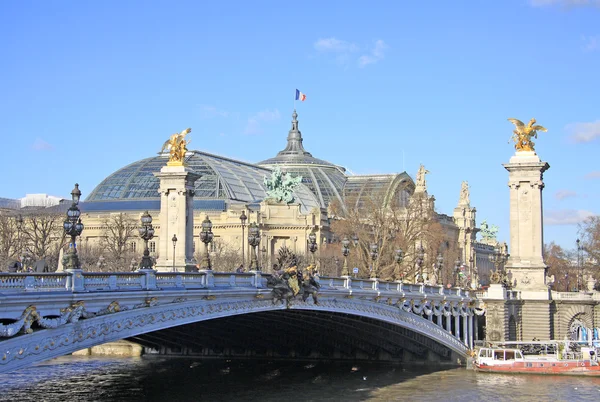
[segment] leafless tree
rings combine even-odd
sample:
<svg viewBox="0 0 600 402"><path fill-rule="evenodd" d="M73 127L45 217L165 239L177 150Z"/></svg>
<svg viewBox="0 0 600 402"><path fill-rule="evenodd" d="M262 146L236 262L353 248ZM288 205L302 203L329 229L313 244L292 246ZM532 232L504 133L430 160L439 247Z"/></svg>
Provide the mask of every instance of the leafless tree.
<svg viewBox="0 0 600 402"><path fill-rule="evenodd" d="M417 248L422 245L425 250L424 267L430 267L435 261L445 236L432 207L432 200L421 193L415 193L407 204L403 204L399 197L386 198L384 192L367 192L360 192L360 198L351 194L346 196L344 205L333 203L330 210L337 218L331 225L337 242L347 236L349 240L358 236L358 244L351 247L348 262L349 267L359 267L359 277L368 277L372 275L374 269L380 278L388 280L406 277L409 281L413 279L417 269ZM395 260L395 252L398 248L404 252L404 258L400 267ZM377 258L372 258L373 244L377 249ZM338 261L343 259L340 248Z"/></svg>
<svg viewBox="0 0 600 402"><path fill-rule="evenodd" d="M58 258L59 247L63 245L66 240L63 228L64 215L58 212L40 209L23 214L23 227L21 236L25 253L37 260L53 258Z"/></svg>
<svg viewBox="0 0 600 402"><path fill-rule="evenodd" d="M126 271L131 269L130 265L130 261L139 257L140 253L132 248L137 232L137 221L125 213L117 213L103 220L102 225L102 235L100 242L105 265L103 271Z"/></svg>
<svg viewBox="0 0 600 402"><path fill-rule="evenodd" d="M574 250L580 253L581 262L584 272L593 276L597 281L597 286L600 290L600 216L593 216L586 219L583 223L579 225L580 245L579 244L580 250Z"/></svg>
<svg viewBox="0 0 600 402"><path fill-rule="evenodd" d="M16 215L8 211L0 211L0 270L5 270L9 262L16 260L19 256L19 241L17 224L16 219Z"/></svg>

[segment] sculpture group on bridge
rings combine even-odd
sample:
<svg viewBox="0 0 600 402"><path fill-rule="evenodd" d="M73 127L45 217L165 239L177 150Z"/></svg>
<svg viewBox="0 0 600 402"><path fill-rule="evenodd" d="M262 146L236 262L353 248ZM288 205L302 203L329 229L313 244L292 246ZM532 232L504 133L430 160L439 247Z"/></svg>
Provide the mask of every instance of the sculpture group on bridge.
<svg viewBox="0 0 600 402"><path fill-rule="evenodd" d="M275 271L273 275L267 279L268 286L272 288L273 301L274 305L278 301L285 301L288 308L291 301L299 295L304 302L312 295L314 304L318 304L318 292L320 285L316 278L317 276L316 269L313 265L309 265L304 271L298 269L297 266L292 266L284 270Z"/></svg>

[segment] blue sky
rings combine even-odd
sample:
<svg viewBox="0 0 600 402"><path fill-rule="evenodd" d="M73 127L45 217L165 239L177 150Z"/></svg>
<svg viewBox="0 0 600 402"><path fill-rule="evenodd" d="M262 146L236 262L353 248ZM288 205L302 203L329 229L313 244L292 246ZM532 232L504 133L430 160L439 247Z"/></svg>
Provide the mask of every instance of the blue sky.
<svg viewBox="0 0 600 402"><path fill-rule="evenodd" d="M500 226L499 239L508 241L508 174L502 166L513 155L510 116L527 122L533 116L549 130L538 138L536 151L551 167L544 176L545 239L573 249L579 220L600 213L600 79L600 0L543 0L465 1L392 2L303 1L203 2L194 1L0 2L0 131L4 148L0 197L19 198L28 193L45 193L67 197L77 181L85 197L105 177L126 164L155 154L171 133L192 126L190 147L250 162L265 160L283 148L290 125L294 92L297 87L309 97L297 107L305 146L314 156L343 166L357 174L407 172L413 176L422 162L430 172L427 178L429 192L436 197L437 212L451 214L458 200L462 180L468 180L478 220Z"/></svg>

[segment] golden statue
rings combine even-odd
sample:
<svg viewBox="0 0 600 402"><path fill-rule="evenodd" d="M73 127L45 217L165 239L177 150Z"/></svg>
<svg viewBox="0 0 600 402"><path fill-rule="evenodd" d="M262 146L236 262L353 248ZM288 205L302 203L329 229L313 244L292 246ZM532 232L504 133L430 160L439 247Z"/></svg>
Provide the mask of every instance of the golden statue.
<svg viewBox="0 0 600 402"><path fill-rule="evenodd" d="M512 138L515 142L515 149L518 151L534 151L534 147L535 143L532 141L532 137L537 139L537 130L547 132L547 129L539 125L535 125L537 119L532 118L527 125L526 125L518 119L511 118L507 119L517 127L513 132L514 133Z"/></svg>
<svg viewBox="0 0 600 402"><path fill-rule="evenodd" d="M165 150L169 150L169 160L167 164L171 166L182 166L184 163L185 156L188 151L186 145L191 142L185 140L185 136L191 132L191 128L187 128L180 133L176 133L172 134L169 140L164 143L160 153L164 152Z"/></svg>

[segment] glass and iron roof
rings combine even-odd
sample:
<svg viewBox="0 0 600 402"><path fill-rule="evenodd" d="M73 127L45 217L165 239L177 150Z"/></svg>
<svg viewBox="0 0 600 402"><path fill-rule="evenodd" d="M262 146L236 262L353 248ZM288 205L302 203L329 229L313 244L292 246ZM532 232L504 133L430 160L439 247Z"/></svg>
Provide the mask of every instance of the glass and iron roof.
<svg viewBox="0 0 600 402"><path fill-rule="evenodd" d="M201 175L195 184L194 204L201 208L206 207L214 210L216 205L209 205L205 202L198 204L199 200L222 200L245 203L259 202L267 197L263 183L264 177L270 176L271 170L255 165L222 157L199 151L190 151L186 156L186 165L192 171ZM135 162L117 171L109 176L98 185L85 200L85 210L95 210L132 209L135 204L147 206L147 201L153 200L159 201L159 179L153 175L165 166L168 160L168 154L164 153L160 155ZM295 201L300 203L302 210L306 212L321 205L308 187L300 186L294 191ZM129 208L124 208L124 201L128 201Z"/></svg>
<svg viewBox="0 0 600 402"><path fill-rule="evenodd" d="M309 152L304 149L302 136L298 126L297 114L295 109L292 116L292 127L288 134L286 147L273 158L268 159L258 163L258 165L273 168L278 165L283 172L292 174L294 176L302 175L302 183L306 185L313 193L318 198L321 208L326 208L331 201L336 200L342 203L343 189L347 178L344 168L323 160L315 158Z"/></svg>
<svg viewBox="0 0 600 402"><path fill-rule="evenodd" d="M335 199L344 206L344 198L348 197L359 206L369 197L383 192L384 201L387 205L393 197L401 197L400 202L414 191L414 183L407 173L396 174L347 176L344 168L323 160L315 158L304 149L302 135L298 127L297 113L294 109L292 117L292 127L288 134L286 147L274 157L255 164L247 163L199 151L190 151L186 156L186 164L192 171L201 175L195 184L194 208L205 210L226 210L229 203L258 203L267 197L264 185L264 178L270 176L272 168L280 167L283 172L302 177L302 184L293 192L304 213L316 207L325 209ZM141 210L159 210L159 181L153 173L158 172L168 162L168 153L138 161L126 166L109 176L96 187L86 199L82 206L83 211Z"/></svg>
<svg viewBox="0 0 600 402"><path fill-rule="evenodd" d="M384 206L389 205L395 198L401 206L405 206L408 200L408 195L414 193L414 183L407 173L404 172L399 174L392 174L370 175L349 176L344 188L344 196L356 209L368 204L368 199L374 200L378 202L383 202Z"/></svg>

